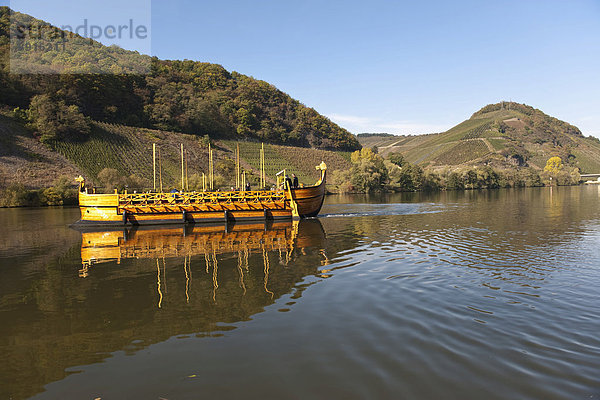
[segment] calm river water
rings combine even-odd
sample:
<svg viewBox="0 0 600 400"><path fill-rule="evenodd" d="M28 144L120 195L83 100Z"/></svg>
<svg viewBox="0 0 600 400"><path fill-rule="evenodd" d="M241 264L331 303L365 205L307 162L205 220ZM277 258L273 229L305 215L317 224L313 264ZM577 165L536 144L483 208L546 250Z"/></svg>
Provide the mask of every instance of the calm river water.
<svg viewBox="0 0 600 400"><path fill-rule="evenodd" d="M192 399L205 398L332 399L436 399L600 399L600 187L572 187L393 195L381 197L328 197L319 219L263 226L223 226L80 233L67 227L78 218L78 209L0 209L0 398L79 399Z"/></svg>

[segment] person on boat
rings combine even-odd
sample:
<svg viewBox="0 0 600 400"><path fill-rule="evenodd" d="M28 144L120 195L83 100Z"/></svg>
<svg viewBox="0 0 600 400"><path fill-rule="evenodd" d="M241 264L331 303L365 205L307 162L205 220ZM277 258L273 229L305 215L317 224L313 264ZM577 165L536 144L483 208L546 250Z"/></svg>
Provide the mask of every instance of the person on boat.
<svg viewBox="0 0 600 400"><path fill-rule="evenodd" d="M286 187L287 187L291 188L292 186L292 181L289 176L286 175L285 177Z"/></svg>
<svg viewBox="0 0 600 400"><path fill-rule="evenodd" d="M298 177L294 174L292 174L293 186L293 188L298 188L299 184Z"/></svg>
<svg viewBox="0 0 600 400"><path fill-rule="evenodd" d="M245 190L247 191L251 191L251 186L249 182L247 182L245 186Z"/></svg>

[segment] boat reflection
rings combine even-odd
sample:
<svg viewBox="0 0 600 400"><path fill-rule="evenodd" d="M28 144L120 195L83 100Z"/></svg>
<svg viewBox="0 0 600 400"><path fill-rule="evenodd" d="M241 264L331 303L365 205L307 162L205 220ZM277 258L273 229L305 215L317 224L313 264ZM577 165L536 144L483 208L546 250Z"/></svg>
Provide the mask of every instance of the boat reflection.
<svg viewBox="0 0 600 400"><path fill-rule="evenodd" d="M236 262L239 286L245 296L247 291L246 276L250 271L249 258L254 255L262 257L263 280L262 290L273 299L274 293L269 287L269 275L274 252L279 264L285 267L305 253L307 248L318 250L321 265L328 265L329 261L325 248L325 233L319 220L311 219L297 221L275 222L267 224L251 224L203 226L136 228L122 230L82 232L81 258L83 262L78 276L85 278L91 274L95 265L103 263L113 263L120 264L126 259L155 259L155 263L145 266L156 265L156 288L158 296L157 306L161 309L166 291L166 280L167 264L182 264L185 280L185 293L186 303L190 302L190 287L193 279L192 256L196 265L200 262L202 271L212 276L212 300L216 301L217 292L219 287L219 260L234 258Z"/></svg>

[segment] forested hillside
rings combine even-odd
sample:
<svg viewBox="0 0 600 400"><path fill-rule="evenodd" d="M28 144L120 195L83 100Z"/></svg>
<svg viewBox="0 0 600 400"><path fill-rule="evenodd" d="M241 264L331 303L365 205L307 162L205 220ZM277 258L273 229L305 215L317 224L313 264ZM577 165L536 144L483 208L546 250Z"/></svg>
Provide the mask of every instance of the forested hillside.
<svg viewBox="0 0 600 400"><path fill-rule="evenodd" d="M85 140L91 131L90 121L95 121L179 132L222 139L257 140L280 144L336 150L354 150L361 147L352 134L270 84L236 72L229 72L220 65L194 61L160 60L112 46L108 47L94 41L60 31L46 23L24 14L13 13L14 21L26 25L45 26L68 36L67 45L63 49L40 52L19 53L21 66L27 66L28 62L42 62L45 70L54 74L9 74L9 57L11 22L9 7L0 7L0 103L17 109L16 114L26 120L42 141L50 143ZM41 35L29 39L32 48L49 48L52 39ZM150 74L140 74L136 67L150 61ZM90 72L74 74L57 74L71 70ZM108 66L113 73L95 73Z"/></svg>

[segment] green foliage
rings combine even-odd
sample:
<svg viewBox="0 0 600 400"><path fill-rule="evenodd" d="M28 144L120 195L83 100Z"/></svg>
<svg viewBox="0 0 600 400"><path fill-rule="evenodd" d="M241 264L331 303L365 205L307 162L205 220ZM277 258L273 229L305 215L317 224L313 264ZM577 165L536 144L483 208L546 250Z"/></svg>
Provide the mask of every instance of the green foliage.
<svg viewBox="0 0 600 400"><path fill-rule="evenodd" d="M86 135L88 131L83 116L102 122L160 129L216 138L254 139L273 143L316 148L353 151L361 147L354 136L314 110L303 105L268 83L235 72L230 73L220 65L187 60L181 61L160 60L112 46L108 48L97 42L69 36L67 49L46 52L44 64L51 72L77 71L90 73L55 74L7 74L8 66L0 63L0 102L15 107L30 108L32 125L39 131L45 141L63 141ZM9 51L8 33L10 29L9 9L5 7L0 9L0 60L6 59ZM47 25L43 22L16 12L13 19L23 24ZM39 62L39 53L20 54L23 67L27 67L27 63ZM33 37L30 44L42 43L47 45L46 39ZM141 66L150 65L150 74L139 74ZM111 74L94 73L110 66Z"/></svg>
<svg viewBox="0 0 600 400"><path fill-rule="evenodd" d="M331 180L336 187L338 192L343 193L353 193L357 191L352 184L351 179L351 170L335 170L332 174L332 178Z"/></svg>
<svg viewBox="0 0 600 400"><path fill-rule="evenodd" d="M446 188L449 190L465 189L465 181L459 173L453 171L448 175L446 183Z"/></svg>
<svg viewBox="0 0 600 400"><path fill-rule="evenodd" d="M110 193L115 189L119 191L127 190L131 192L136 191L143 191L151 188L151 182L147 179L134 174L127 176L120 174L119 171L113 168L104 168L98 175L98 179L105 192Z"/></svg>
<svg viewBox="0 0 600 400"><path fill-rule="evenodd" d="M542 175L542 180L547 183L553 185L573 185L579 183L580 179L579 169L570 165L563 164L560 157L555 156L548 159Z"/></svg>
<svg viewBox="0 0 600 400"><path fill-rule="evenodd" d="M77 204L77 190L73 181L73 180L68 177L63 176L55 181L52 187L44 189L41 193L40 200L42 204L54 206L61 205L73 205Z"/></svg>
<svg viewBox="0 0 600 400"><path fill-rule="evenodd" d="M353 155L353 168L348 171L340 171L333 176L340 192L370 192L387 190L392 191L423 191L477 189L492 189L513 187L542 186L542 176L532 168L501 170L494 169L490 166L461 168L452 170L447 169L441 170L424 169L414 164L406 163L401 167L387 160L385 162L388 178L387 183L380 183L377 187L374 171L355 167L378 156L371 153L360 155L356 151ZM557 184L577 184L579 177L575 170L562 174ZM376 172L381 175L386 175L380 171Z"/></svg>
<svg viewBox="0 0 600 400"><path fill-rule="evenodd" d="M500 177L499 173L489 166L485 166L485 167L477 169L477 173L478 187L480 188L495 189L500 187Z"/></svg>
<svg viewBox="0 0 600 400"><path fill-rule="evenodd" d="M208 148L209 145L213 145L213 143L208 135L204 135L204 136L198 138L198 140L202 147L204 147Z"/></svg>
<svg viewBox="0 0 600 400"><path fill-rule="evenodd" d="M215 173L222 175L225 180L231 182L235 182L235 173L236 175L235 166L236 166L235 161L230 158L226 157L216 162L215 167Z"/></svg>
<svg viewBox="0 0 600 400"><path fill-rule="evenodd" d="M90 126L88 121L75 105L67 106L65 102L61 100L56 100L45 94L33 96L27 113L30 124L41 136L40 140L43 142L52 142L57 140L66 141L85 138L90 133Z"/></svg>
<svg viewBox="0 0 600 400"><path fill-rule="evenodd" d="M388 157L389 161L394 164L400 167L401 167L406 163L402 154L401 153L393 152L388 155Z"/></svg>
<svg viewBox="0 0 600 400"><path fill-rule="evenodd" d="M545 168L544 166L544 171L548 171L552 174L556 175L563 167L562 161L560 157L554 156L556 157L551 157L547 162Z"/></svg>
<svg viewBox="0 0 600 400"><path fill-rule="evenodd" d="M77 204L77 190L72 180L67 177L61 177L53 183L53 186L44 189L34 190L29 190L22 184L15 184L11 185L4 190L0 192L0 207L45 206L72 205Z"/></svg>
<svg viewBox="0 0 600 400"><path fill-rule="evenodd" d="M122 190L125 186L124 176L123 178L116 169L112 168L103 168L98 175L98 179L100 183L105 189L108 193L113 189Z"/></svg>
<svg viewBox="0 0 600 400"><path fill-rule="evenodd" d="M388 181L389 177L387 168L382 157L377 154L370 148L363 148L362 150L358 150L352 154L351 159L353 164L350 179L353 187L358 191L367 193L372 192L382 191L384 186Z"/></svg>
<svg viewBox="0 0 600 400"><path fill-rule="evenodd" d="M40 206L39 191L30 191L25 188L23 184L12 184L0 193L0 207L7 207L30 206Z"/></svg>
<svg viewBox="0 0 600 400"><path fill-rule="evenodd" d="M28 110L24 110L19 107L17 107L13 109L13 117L18 121L22 123L29 123Z"/></svg>
<svg viewBox="0 0 600 400"><path fill-rule="evenodd" d="M405 163L404 166L400 167L394 164L390 169L390 189L398 191L415 191L420 190L424 187L425 176L422 168L416 165Z"/></svg>

